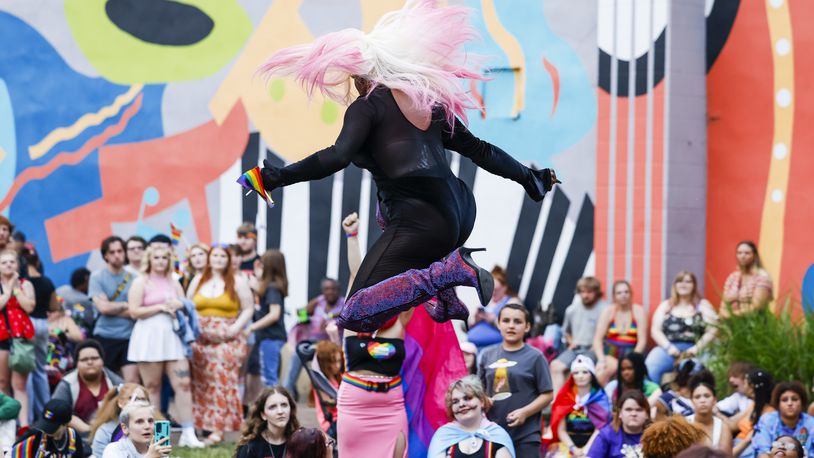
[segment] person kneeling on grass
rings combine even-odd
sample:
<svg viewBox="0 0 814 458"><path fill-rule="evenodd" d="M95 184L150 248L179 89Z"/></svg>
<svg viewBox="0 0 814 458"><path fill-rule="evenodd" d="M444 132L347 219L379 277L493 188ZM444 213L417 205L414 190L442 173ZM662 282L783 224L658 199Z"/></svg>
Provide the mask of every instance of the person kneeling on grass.
<svg viewBox="0 0 814 458"><path fill-rule="evenodd" d="M118 441L109 444L105 449L102 458L159 458L168 456L171 452L170 437L165 437L159 442L154 441L154 429L155 419L153 406L145 402L136 401L127 405L123 408L119 417L120 424L125 437Z"/></svg>

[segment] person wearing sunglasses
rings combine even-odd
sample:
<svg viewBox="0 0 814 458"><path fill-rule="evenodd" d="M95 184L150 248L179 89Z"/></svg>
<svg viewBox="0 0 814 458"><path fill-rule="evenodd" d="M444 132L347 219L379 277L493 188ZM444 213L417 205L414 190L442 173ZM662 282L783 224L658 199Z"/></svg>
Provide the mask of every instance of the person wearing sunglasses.
<svg viewBox="0 0 814 458"><path fill-rule="evenodd" d="M777 438L771 445L771 449L769 453L769 457L788 458L803 458L805 455L802 443L792 436L786 435Z"/></svg>
<svg viewBox="0 0 814 458"><path fill-rule="evenodd" d="M755 451L755 455L759 458L774 457L774 441L783 436L791 436L799 441L809 457L814 455L814 418L803 412L803 408L807 403L807 391L801 382L795 381L778 383L772 394L772 404L776 410L762 416L755 427L752 442Z"/></svg>

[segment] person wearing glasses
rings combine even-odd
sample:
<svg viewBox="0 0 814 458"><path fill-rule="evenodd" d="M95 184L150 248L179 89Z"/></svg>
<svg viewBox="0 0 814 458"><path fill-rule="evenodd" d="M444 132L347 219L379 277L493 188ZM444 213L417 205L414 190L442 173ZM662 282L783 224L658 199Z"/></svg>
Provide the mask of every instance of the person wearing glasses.
<svg viewBox="0 0 814 458"><path fill-rule="evenodd" d="M785 435L779 437L771 443L771 449L768 456L779 458L803 458L806 456L802 444L794 437L789 435Z"/></svg>
<svg viewBox="0 0 814 458"><path fill-rule="evenodd" d="M72 415L70 426L83 435L89 433L91 424L95 419L97 411L108 391L123 383L123 379L114 372L104 366L104 351L101 344L97 340L89 339L78 344L75 350L76 369L66 374L57 386L52 395L52 399L59 399L69 402L72 407Z"/></svg>

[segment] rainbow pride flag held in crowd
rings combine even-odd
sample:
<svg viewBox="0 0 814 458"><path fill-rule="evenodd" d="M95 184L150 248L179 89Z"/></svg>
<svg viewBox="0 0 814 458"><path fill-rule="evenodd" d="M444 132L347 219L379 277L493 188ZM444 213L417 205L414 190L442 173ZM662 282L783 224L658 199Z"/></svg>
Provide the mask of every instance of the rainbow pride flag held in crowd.
<svg viewBox="0 0 814 458"><path fill-rule="evenodd" d="M402 371L402 375L409 426L409 458L426 458L431 437L437 429L448 422L444 402L447 388L453 381L468 374L459 342L451 322L439 323L432 320L423 307L418 306L406 329L405 338L406 357Z"/></svg>
<svg viewBox="0 0 814 458"><path fill-rule="evenodd" d="M177 246L180 242L182 238L182 231L176 226L172 223L170 223L170 231L171 235L172 245Z"/></svg>
<svg viewBox="0 0 814 458"><path fill-rule="evenodd" d="M275 206L269 192L266 191L264 187L259 166L243 173L236 181L249 191L253 191L259 194L266 202L271 209Z"/></svg>

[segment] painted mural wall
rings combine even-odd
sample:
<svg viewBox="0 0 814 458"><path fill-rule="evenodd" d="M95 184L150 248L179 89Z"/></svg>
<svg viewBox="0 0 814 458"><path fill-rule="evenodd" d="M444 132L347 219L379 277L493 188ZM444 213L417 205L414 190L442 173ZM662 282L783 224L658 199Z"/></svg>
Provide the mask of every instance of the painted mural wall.
<svg viewBox="0 0 814 458"><path fill-rule="evenodd" d="M257 223L261 249L280 247L286 255L292 284L290 303L298 305L317 292L319 279L326 275L347 279L346 256L339 221L353 210L367 217L360 235L368 247L379 233L374 221L375 190L367 173L353 167L323 180L274 191L278 207L270 211L253 196L244 197L234 179L266 157L279 164L295 161L332 143L341 125L343 107L317 97L309 103L301 89L285 79L265 84L255 76L256 67L273 51L345 27L371 28L381 13L402 6L399 0L187 0L182 2L118 0L67 0L63 2L5 1L0 4L0 43L13 45L0 47L0 208L38 248L47 274L61 284L76 266L100 266L99 241L110 234L151 236L174 225L184 231L180 249L193 242L232 242L235 228L244 220ZM555 303L559 309L570 303L576 278L593 270L596 132L598 101L596 3L565 0L465 0L483 37L471 50L487 54L490 80L471 87L486 107L485 114L472 113L471 130L527 163L556 167L566 184L539 205L528 200L520 187L476 169L470 161L450 153L452 170L472 187L479 204L478 220L469 244L489 247L480 262L507 266L512 282L530 305Z"/></svg>
<svg viewBox="0 0 814 458"><path fill-rule="evenodd" d="M775 295L783 304L789 297L796 305L804 298L810 303L813 296L810 290L801 299L804 275L814 260L814 239L811 235L812 213L814 206L814 182L810 179L814 168L814 134L810 127L814 114L814 87L811 83L811 75L814 70L814 32L808 24L814 15L814 4L805 0L729 1L725 15L733 18L731 29L714 38L719 52L708 73L708 129L709 152L708 174L710 183L707 212L708 281L720 288L729 272L735 269L735 246L740 240L751 239L757 243L764 266L775 281ZM716 291L711 295L715 300L720 296Z"/></svg>

